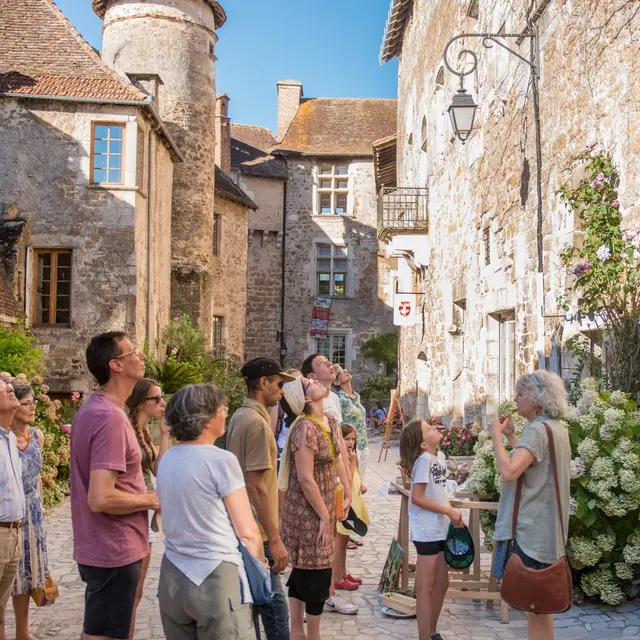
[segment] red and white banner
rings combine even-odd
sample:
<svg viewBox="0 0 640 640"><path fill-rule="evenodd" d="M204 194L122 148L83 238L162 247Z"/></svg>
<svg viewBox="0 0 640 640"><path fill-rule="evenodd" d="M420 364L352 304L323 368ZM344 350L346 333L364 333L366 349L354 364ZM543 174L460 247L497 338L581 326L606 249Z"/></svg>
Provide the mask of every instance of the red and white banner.
<svg viewBox="0 0 640 640"><path fill-rule="evenodd" d="M328 298L319 297L315 299L312 314L312 318L310 334L311 337L320 338L326 338L328 335L329 322L332 299Z"/></svg>
<svg viewBox="0 0 640 640"><path fill-rule="evenodd" d="M413 326L416 321L416 294L404 294L396 293L394 296L394 325L399 326Z"/></svg>

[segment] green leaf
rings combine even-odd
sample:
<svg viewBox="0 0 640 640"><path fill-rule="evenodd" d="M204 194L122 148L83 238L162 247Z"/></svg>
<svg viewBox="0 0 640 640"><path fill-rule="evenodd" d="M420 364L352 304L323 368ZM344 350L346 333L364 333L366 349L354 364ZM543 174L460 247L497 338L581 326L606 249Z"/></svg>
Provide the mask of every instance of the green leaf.
<svg viewBox="0 0 640 640"><path fill-rule="evenodd" d="M587 505L590 510L593 510L595 507L597 503L596 499L592 499L588 501Z"/></svg>

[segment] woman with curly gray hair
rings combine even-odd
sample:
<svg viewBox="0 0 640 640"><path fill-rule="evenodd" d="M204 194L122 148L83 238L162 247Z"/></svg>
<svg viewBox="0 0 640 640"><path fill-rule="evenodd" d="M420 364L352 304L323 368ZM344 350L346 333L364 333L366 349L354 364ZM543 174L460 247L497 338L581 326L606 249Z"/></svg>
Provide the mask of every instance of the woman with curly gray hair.
<svg viewBox="0 0 640 640"><path fill-rule="evenodd" d="M191 638L225 640L250 640L255 637L250 607L251 598L238 541L238 537L254 556L265 562L262 539L252 513L240 465L233 454L214 446L215 440L224 434L227 411L227 396L209 384L198 384L181 389L170 398L165 411L165 419L178 445L169 450L159 462L157 488L162 511L162 521L166 551L162 560L158 593L163 628L167 638Z"/></svg>
<svg viewBox="0 0 640 640"><path fill-rule="evenodd" d="M503 481L494 538L496 545L494 577L502 579L510 553L516 553L528 568L541 570L556 562L564 555L569 517L571 448L568 434L560 420L568 412L567 394L562 379L554 373L541 370L522 377L517 381L515 402L518 413L529 422L520 436L515 433L514 422L510 415L503 419L495 418L491 426L497 469ZM528 613L528 636L530 640L553 640L553 616ZM561 513L558 512L548 437L545 424L549 426L555 446L560 494ZM513 516L517 482L524 475L515 538L511 547ZM502 435L507 438L513 450L507 454Z"/></svg>

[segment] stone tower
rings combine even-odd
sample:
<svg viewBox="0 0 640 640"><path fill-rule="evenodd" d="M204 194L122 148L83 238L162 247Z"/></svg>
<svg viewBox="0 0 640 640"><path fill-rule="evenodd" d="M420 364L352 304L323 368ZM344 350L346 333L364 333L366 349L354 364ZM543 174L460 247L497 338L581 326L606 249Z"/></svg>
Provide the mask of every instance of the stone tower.
<svg viewBox="0 0 640 640"><path fill-rule="evenodd" d="M102 57L108 65L135 80L145 81L144 76L157 76L156 107L184 156L184 162L175 163L172 204L172 244L171 311L172 318L186 311L212 341L212 310L215 284L211 276L215 163L215 115L216 103L215 80L215 45L217 41L215 30L224 24L227 16L219 3L213 0L92 0L94 11L104 20Z"/></svg>

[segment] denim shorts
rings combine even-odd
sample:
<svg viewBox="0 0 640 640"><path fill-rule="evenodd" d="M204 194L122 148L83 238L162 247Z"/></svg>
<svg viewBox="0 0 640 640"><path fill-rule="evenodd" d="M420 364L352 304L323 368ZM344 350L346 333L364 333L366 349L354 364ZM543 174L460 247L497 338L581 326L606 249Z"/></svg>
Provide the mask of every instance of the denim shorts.
<svg viewBox="0 0 640 640"><path fill-rule="evenodd" d="M542 563L525 554L514 540L513 549L510 549L511 541L495 541L496 548L493 572L492 576L499 579L503 578L510 555L514 552L520 557L525 567L536 570L543 570L551 565Z"/></svg>

